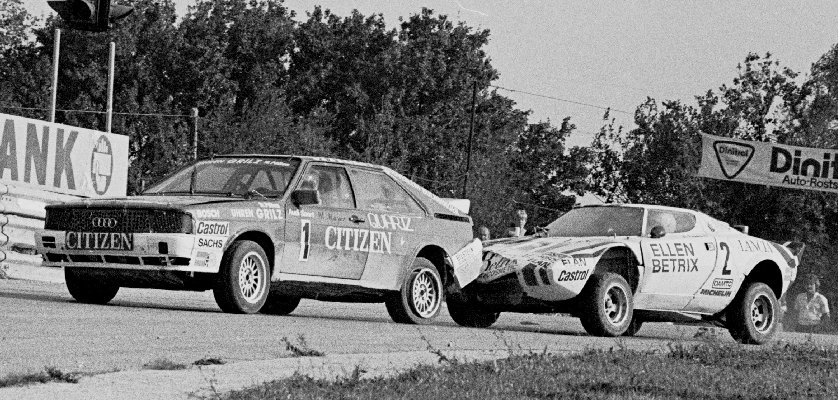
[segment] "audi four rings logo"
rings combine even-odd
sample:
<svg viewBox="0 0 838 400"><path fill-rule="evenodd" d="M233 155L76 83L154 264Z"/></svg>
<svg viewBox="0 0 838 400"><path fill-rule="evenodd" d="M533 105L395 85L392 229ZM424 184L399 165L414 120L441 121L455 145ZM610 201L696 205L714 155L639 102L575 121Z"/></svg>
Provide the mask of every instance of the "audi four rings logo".
<svg viewBox="0 0 838 400"><path fill-rule="evenodd" d="M91 219L91 223L92 227L97 228L114 228L118 223L115 218L95 217Z"/></svg>

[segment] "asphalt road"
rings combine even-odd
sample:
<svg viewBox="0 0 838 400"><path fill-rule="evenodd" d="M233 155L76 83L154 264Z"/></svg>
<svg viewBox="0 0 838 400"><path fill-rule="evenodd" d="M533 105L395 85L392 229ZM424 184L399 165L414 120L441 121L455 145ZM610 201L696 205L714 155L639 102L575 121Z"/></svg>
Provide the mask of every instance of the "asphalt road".
<svg viewBox="0 0 838 400"><path fill-rule="evenodd" d="M446 351L573 352L593 348L626 347L638 349L664 349L675 340L732 342L726 331L717 328L715 334L701 335L698 327L647 323L635 338L614 339L588 337L576 319L561 315L503 314L498 322L489 329L460 328L450 318L445 310L436 324L421 326L402 325L391 322L382 304L356 304L304 301L291 316L235 315L221 313L209 292L174 292L154 290L123 289L109 305L102 306L81 304L73 301L62 284L19 280L0 280L0 378L9 374L41 371L48 366L67 372L95 373L143 369L144 365L160 359L188 365L205 358L217 358L229 363L286 358L292 355L286 348L285 339L299 346L301 337L309 347L331 356L373 353L397 353ZM778 339L786 341L813 340L809 335L782 333ZM815 341L838 346L838 336L815 335Z"/></svg>

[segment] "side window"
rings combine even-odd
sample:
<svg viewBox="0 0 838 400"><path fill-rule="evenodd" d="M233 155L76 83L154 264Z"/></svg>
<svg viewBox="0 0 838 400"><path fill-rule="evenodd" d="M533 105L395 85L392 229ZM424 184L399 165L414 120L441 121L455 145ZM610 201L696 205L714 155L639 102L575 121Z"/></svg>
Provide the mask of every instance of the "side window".
<svg viewBox="0 0 838 400"><path fill-rule="evenodd" d="M345 169L341 167L337 167L318 165L310 167L301 184L302 188L313 188L318 191L322 206L337 208L355 208L355 201L350 183Z"/></svg>
<svg viewBox="0 0 838 400"><path fill-rule="evenodd" d="M357 188L357 199L359 208L376 211L409 214L420 214L425 212L406 191L397 184L388 176L382 172L350 169L353 182Z"/></svg>
<svg viewBox="0 0 838 400"><path fill-rule="evenodd" d="M662 226L667 233L681 233L691 231L695 226L696 220L694 215L687 213L675 211L650 209L648 215L647 231L646 236L650 235L651 229L656 226Z"/></svg>

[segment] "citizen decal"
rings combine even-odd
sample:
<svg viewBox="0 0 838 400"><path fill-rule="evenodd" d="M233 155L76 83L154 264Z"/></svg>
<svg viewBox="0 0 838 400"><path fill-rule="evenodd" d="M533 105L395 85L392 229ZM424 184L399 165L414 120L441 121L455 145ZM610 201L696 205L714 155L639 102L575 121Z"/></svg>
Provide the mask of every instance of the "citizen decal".
<svg viewBox="0 0 838 400"><path fill-rule="evenodd" d="M392 232L386 232L363 229L328 226L325 232L325 245L330 250L342 250L391 254L391 244Z"/></svg>
<svg viewBox="0 0 838 400"><path fill-rule="evenodd" d="M76 232L70 231L65 233L65 248L71 250L133 250L133 234L129 233L115 232Z"/></svg>

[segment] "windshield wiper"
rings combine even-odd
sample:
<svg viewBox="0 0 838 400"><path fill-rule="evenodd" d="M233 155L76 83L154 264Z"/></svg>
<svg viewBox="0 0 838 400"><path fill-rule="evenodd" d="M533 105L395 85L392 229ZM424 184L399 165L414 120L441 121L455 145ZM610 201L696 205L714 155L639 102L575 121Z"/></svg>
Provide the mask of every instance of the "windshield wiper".
<svg viewBox="0 0 838 400"><path fill-rule="evenodd" d="M243 197L247 199L252 199L256 194L264 199L268 199L269 198L255 189L250 189Z"/></svg>

